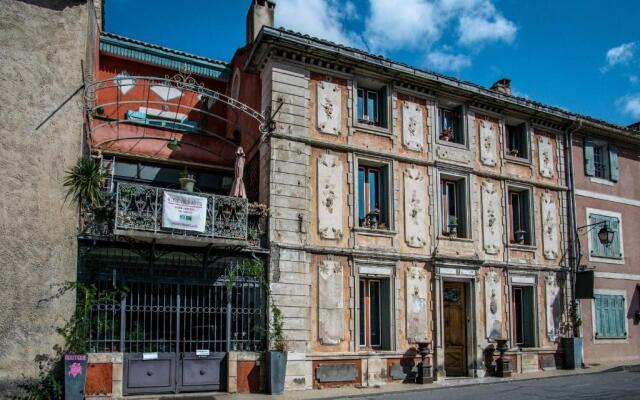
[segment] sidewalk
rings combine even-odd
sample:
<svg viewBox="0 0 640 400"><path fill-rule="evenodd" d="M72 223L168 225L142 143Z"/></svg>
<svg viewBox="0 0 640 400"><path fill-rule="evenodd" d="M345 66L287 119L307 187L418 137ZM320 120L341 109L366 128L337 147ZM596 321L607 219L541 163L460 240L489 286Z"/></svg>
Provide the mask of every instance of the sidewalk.
<svg viewBox="0 0 640 400"><path fill-rule="evenodd" d="M264 394L229 394L225 393L207 394L191 394L144 396L132 396L127 398L133 400L171 400L175 399L198 400L264 400L268 399L287 400L302 400L325 399L371 395L429 390L440 390L448 387L487 384L507 381L532 380L575 375L627 370L640 371L640 364L636 361L630 361L595 365L585 369L573 370L555 370L533 373L519 374L510 378L487 377L483 378L449 378L426 385L395 383L390 383L380 387L366 388L349 387L287 392L281 395L272 396Z"/></svg>

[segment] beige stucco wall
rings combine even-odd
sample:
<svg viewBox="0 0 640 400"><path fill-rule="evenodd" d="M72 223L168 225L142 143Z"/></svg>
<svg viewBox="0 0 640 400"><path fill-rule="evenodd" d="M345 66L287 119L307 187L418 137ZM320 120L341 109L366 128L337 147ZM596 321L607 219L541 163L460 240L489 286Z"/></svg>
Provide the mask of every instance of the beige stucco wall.
<svg viewBox="0 0 640 400"><path fill-rule="evenodd" d="M82 132L81 93L76 94L37 130L34 129L82 85L80 60L84 57L87 18L85 3L80 1L18 1L0 0L0 85L0 188L0 288L0 305L0 393L5 393L15 379L36 374L35 355L52 352L52 348L60 339L54 330L70 316L74 302L72 295L48 301L41 301L54 295L58 289L56 285L76 278L76 232L77 220L75 206L64 203L63 186L64 170L70 167L80 155Z"/></svg>

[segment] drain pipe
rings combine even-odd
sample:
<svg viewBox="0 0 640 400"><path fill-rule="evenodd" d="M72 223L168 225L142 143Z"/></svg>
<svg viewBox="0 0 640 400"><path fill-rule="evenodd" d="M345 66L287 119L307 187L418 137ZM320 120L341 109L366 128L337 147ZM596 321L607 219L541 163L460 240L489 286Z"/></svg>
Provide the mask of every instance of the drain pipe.
<svg viewBox="0 0 640 400"><path fill-rule="evenodd" d="M568 189L568 224L569 228L568 231L570 243L570 274L571 290L570 305L572 314L571 319L572 325L575 324L579 310L579 305L575 297L576 293L575 283L578 266L577 264L579 257L578 250L580 247L578 243L579 237L576 229L577 225L574 173L572 151L573 153L573 134L583 128L583 120L578 119L567 128L565 136L565 158L567 167L565 172ZM577 331L578 337L582 337L582 327ZM582 361L585 366L584 360L584 346L582 346ZM575 326L571 328L575 331ZM575 336L575 333L571 332Z"/></svg>

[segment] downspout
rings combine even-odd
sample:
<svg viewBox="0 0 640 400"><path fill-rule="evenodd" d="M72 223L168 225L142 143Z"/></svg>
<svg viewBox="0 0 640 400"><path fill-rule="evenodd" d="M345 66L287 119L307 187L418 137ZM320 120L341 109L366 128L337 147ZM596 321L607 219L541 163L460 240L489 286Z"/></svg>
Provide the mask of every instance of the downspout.
<svg viewBox="0 0 640 400"><path fill-rule="evenodd" d="M576 323L578 310L578 304L575 296L576 292L575 283L576 277L579 247L578 241L579 237L576 229L577 225L575 192L574 173L572 153L572 148L573 134L583 128L583 121L579 119L566 129L565 142L565 158L567 167L565 171L568 189L568 217L570 248L569 247L570 257L569 261L571 292L570 304L572 315L572 325ZM576 331L573 325L573 337L580 337L580 331Z"/></svg>

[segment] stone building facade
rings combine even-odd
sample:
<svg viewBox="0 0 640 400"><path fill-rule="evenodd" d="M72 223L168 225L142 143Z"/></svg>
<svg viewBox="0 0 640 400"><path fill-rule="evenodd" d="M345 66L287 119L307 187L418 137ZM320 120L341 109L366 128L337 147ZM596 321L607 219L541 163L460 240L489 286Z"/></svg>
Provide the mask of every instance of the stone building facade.
<svg viewBox="0 0 640 400"><path fill-rule="evenodd" d="M126 284L128 293L151 293L156 304L137 304L132 295L97 307L113 311L113 321L92 330L90 363L112 397L134 394L219 390L253 392L265 390L265 339L256 327L263 326L269 309L255 282L242 279L239 287L229 289L229 267L256 257L266 266L271 298L282 312L287 345L286 391L349 385L374 386L396 381L413 381L419 346L429 343L433 377L481 377L495 372L496 342L505 339L514 374L562 367L562 338L571 336L570 310L576 264L595 266L595 299L580 301L586 363L638 358L637 326L639 322L637 252L633 247L639 197L631 178L637 169L638 132L513 96L506 78L487 88L421 70L323 40L273 27L275 1L253 0L247 15L247 43L226 63L99 31L101 2L95 2L96 16L90 15L84 2L3 2L2 20L9 29L0 46L11 62L2 64L4 103L40 111L26 114L2 110L5 123L0 165L5 166L0 261L5 268L3 300L10 312L0 316L0 385L11 386L20 375L35 373L32 360L59 342L54 328L68 319L73 309L72 297L55 298L57 284L74 279L107 287ZM245 200L228 197L240 146L246 156L244 178L249 201L267 205L269 218L242 220L240 236L177 232L158 227L147 197L177 191L179 171L192 172L201 198L253 209ZM109 175L105 189L116 196L114 220L98 222L91 213L63 202L63 173L80 156L95 158ZM584 225L601 226L605 221L618 236L612 246L601 248ZM175 317L176 327L138 321L141 314L153 321ZM209 292L218 300L193 307L185 304L205 298ZM84 81L78 61L84 60L85 100L76 91ZM159 304L160 291L170 293L170 304ZM214 313L214 322L196 319ZM43 101L40 85L50 89Z"/></svg>
<svg viewBox="0 0 640 400"><path fill-rule="evenodd" d="M348 384L371 386L410 377L418 342L433 343L432 362L438 376L484 376L493 366L487 350L500 337L508 340L515 372L525 372L558 366L560 330L565 308L565 273L567 189L564 159L566 137L557 111L515 99L501 92L455 82L366 54L295 33L264 27L254 44L247 66L261 73L263 106L280 107L274 132L261 144L261 194L270 208L271 286L275 301L283 311L290 350L287 371L287 389L301 389Z"/></svg>

